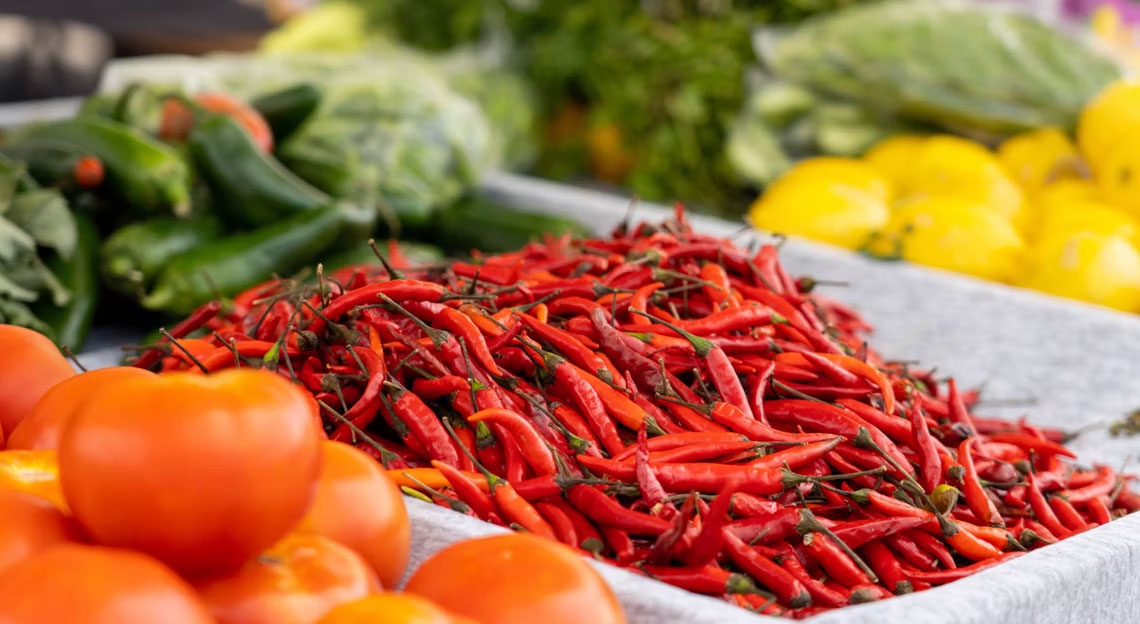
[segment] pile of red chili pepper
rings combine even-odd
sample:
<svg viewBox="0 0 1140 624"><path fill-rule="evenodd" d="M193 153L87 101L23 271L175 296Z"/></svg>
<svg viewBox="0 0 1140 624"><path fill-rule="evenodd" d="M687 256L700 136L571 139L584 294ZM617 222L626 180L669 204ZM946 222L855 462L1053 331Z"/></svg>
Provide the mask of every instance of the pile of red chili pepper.
<svg viewBox="0 0 1140 624"><path fill-rule="evenodd" d="M230 301L206 305L139 356L136 366L210 372L233 366L266 366L312 392L329 437L356 445L382 462L408 493L484 520L557 539L612 563L691 591L723 597L745 608L794 617L941 585L1140 509L1140 496L1110 467L1079 468L1059 431L972 415L976 394L881 358L862 340L869 328L851 309L810 293L812 281L788 277L772 243L748 252L725 240L693 232L679 208L674 218L658 225L621 226L609 239L549 239L510 253L437 266L411 267L396 254L385 267L351 267L328 275L268 282Z"/></svg>

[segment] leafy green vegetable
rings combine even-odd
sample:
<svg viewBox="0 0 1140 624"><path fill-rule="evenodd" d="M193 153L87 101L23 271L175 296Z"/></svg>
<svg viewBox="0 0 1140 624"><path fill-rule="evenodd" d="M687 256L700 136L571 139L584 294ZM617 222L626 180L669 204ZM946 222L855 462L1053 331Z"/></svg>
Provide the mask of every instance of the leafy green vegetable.
<svg viewBox="0 0 1140 624"><path fill-rule="evenodd" d="M759 38L763 60L777 76L833 96L839 96L881 113L936 123L945 128L994 137L1007 132L1049 125L1071 127L1085 102L1122 73L1117 64L1085 44L1026 14L964 3L899 0L855 8L810 20L790 31Z"/></svg>
<svg viewBox="0 0 1140 624"><path fill-rule="evenodd" d="M74 252L77 238L76 227L66 200L59 192L53 189L39 189L17 195L12 201L5 216L11 223L25 232L39 245L53 249L65 259L70 258Z"/></svg>
<svg viewBox="0 0 1140 624"><path fill-rule="evenodd" d="M37 318L25 303L0 296L0 323L10 324L28 328L46 335L54 339L52 328ZM2 288L4 276L0 275L0 290Z"/></svg>

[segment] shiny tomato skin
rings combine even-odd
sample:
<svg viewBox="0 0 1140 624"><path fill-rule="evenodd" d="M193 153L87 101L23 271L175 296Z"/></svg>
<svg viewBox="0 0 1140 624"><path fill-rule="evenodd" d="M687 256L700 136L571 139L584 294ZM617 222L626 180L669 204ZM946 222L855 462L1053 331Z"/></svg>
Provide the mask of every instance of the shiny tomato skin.
<svg viewBox="0 0 1140 624"><path fill-rule="evenodd" d="M122 379L153 376L152 372L132 367L111 367L78 374L61 381L50 389L32 408L26 416L10 433L7 444L7 449L28 450L57 450L62 430L80 405L91 398L93 394Z"/></svg>
<svg viewBox="0 0 1140 624"><path fill-rule="evenodd" d="M58 453L53 450L0 450L0 490L13 490L31 494L49 501L67 513L68 508L63 496L59 474Z"/></svg>
<svg viewBox="0 0 1140 624"><path fill-rule="evenodd" d="M10 433L40 398L55 384L74 375L75 371L52 342L43 335L28 329L11 325L0 324L0 380L0 427L6 435Z"/></svg>
<svg viewBox="0 0 1140 624"><path fill-rule="evenodd" d="M477 624L474 620L453 614L423 598L406 593L384 592L363 599L343 604L337 607L324 616L317 624Z"/></svg>
<svg viewBox="0 0 1140 624"><path fill-rule="evenodd" d="M409 558L411 529L402 494L376 461L362 451L341 442L324 441L322 470L316 494L310 507L296 530L317 533L333 539L360 553L373 566L384 588L394 588L403 576Z"/></svg>
<svg viewBox="0 0 1140 624"><path fill-rule="evenodd" d="M429 557L414 573L405 587L405 591L422 596L451 611L485 624L576 624L580 622L595 624L621 624L626 621L613 593L601 577L577 552L555 541L520 533L473 539L456 543Z"/></svg>
<svg viewBox="0 0 1140 624"><path fill-rule="evenodd" d="M0 624L38 624L57 623L80 624L212 624L213 620L189 585L161 563L141 553L105 547L59 543L13 566L0 575Z"/></svg>
<svg viewBox="0 0 1140 624"><path fill-rule="evenodd" d="M313 624L337 605L362 598L379 589L379 584L370 567L360 555L328 538L313 534L293 533L247 563L238 571L198 583L199 593L219 624Z"/></svg>
<svg viewBox="0 0 1140 624"><path fill-rule="evenodd" d="M232 369L213 375L179 373L124 380L97 394L80 408L62 435L60 446L60 476L65 497L80 524L100 543L145 551L187 576L202 576L235 569L286 534L302 517L315 490L321 457L318 433L302 390L275 374L251 369Z"/></svg>

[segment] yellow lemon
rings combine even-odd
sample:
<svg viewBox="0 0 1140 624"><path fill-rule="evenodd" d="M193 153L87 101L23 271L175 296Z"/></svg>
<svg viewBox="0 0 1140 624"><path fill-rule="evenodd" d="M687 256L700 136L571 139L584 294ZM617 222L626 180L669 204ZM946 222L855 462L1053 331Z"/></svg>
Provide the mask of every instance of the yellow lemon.
<svg viewBox="0 0 1140 624"><path fill-rule="evenodd" d="M1058 128L1048 127L1014 135L1002 143L997 150L998 158L1005 167L1008 174L1029 193L1035 193L1051 182L1059 179L1084 177L1086 167L1075 146L1066 134Z"/></svg>
<svg viewBox="0 0 1140 624"><path fill-rule="evenodd" d="M1095 201L1078 201L1065 204L1053 204L1042 208L1036 233L1037 238L1046 239L1062 234L1068 234L1079 231L1121 236L1134 243L1140 242L1140 221L1109 204Z"/></svg>
<svg viewBox="0 0 1140 624"><path fill-rule="evenodd" d="M1099 189L1105 200L1134 215L1140 216L1140 142L1120 143L1103 161L1098 177Z"/></svg>
<svg viewBox="0 0 1140 624"><path fill-rule="evenodd" d="M901 258L917 263L963 273L990 280L1008 281L1017 273L1025 246L1018 232L1008 221L990 209L975 202L953 197L928 197L909 202L895 210L883 238L893 243ZM878 241L873 251L882 251L883 243Z"/></svg>
<svg viewBox="0 0 1140 624"><path fill-rule="evenodd" d="M1061 207L1074 203L1094 201L1099 201L1101 197L1101 192L1096 182L1092 180L1064 178L1045 185L1036 196L1036 204L1044 210L1049 210L1053 206Z"/></svg>
<svg viewBox="0 0 1140 624"><path fill-rule="evenodd" d="M1060 233L1043 240L1033 251L1019 285L1060 296L1086 301L1130 312L1140 312L1140 253L1125 237L1094 232L1081 231L1074 233Z"/></svg>
<svg viewBox="0 0 1140 624"><path fill-rule="evenodd" d="M884 201L889 201L893 194L891 183L883 174L859 159L838 157L816 157L800 161L772 185L770 189L778 189L782 186L793 186L805 184L837 185L859 190Z"/></svg>
<svg viewBox="0 0 1140 624"><path fill-rule="evenodd" d="M750 209L749 217L754 226L771 232L804 237L848 248L857 248L865 244L872 233L886 225L890 213L886 199L889 194L889 186L870 166L854 160L822 158L806 161L798 165L770 186Z"/></svg>
<svg viewBox="0 0 1140 624"><path fill-rule="evenodd" d="M1025 226L1028 218L1023 192L1005 171L997 157L983 146L967 139L945 135L937 135L927 139L917 151L914 160L901 181L898 196L903 199L938 196L959 198L987 208L1006 218L1018 228Z"/></svg>
<svg viewBox="0 0 1140 624"><path fill-rule="evenodd" d="M1085 106L1078 119L1077 140L1081 152L1098 178L1105 176L1108 160L1120 145L1135 144L1140 137L1140 81L1125 79L1108 86Z"/></svg>
<svg viewBox="0 0 1140 624"><path fill-rule="evenodd" d="M879 142L863 155L863 159L878 170L891 181L896 183L903 179L915 160L915 155L927 137L919 135L902 134L889 137Z"/></svg>

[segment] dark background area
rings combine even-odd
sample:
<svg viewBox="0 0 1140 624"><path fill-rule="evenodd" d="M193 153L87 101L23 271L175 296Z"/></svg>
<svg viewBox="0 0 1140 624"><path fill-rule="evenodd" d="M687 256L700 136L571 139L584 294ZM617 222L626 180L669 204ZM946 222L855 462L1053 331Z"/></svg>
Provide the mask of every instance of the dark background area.
<svg viewBox="0 0 1140 624"><path fill-rule="evenodd" d="M161 53L194 54L218 50L243 50L253 47L261 35L273 26L260 2L227 0L1 0L0 6L0 97L5 102L87 94L96 86L102 66L113 57Z"/></svg>

